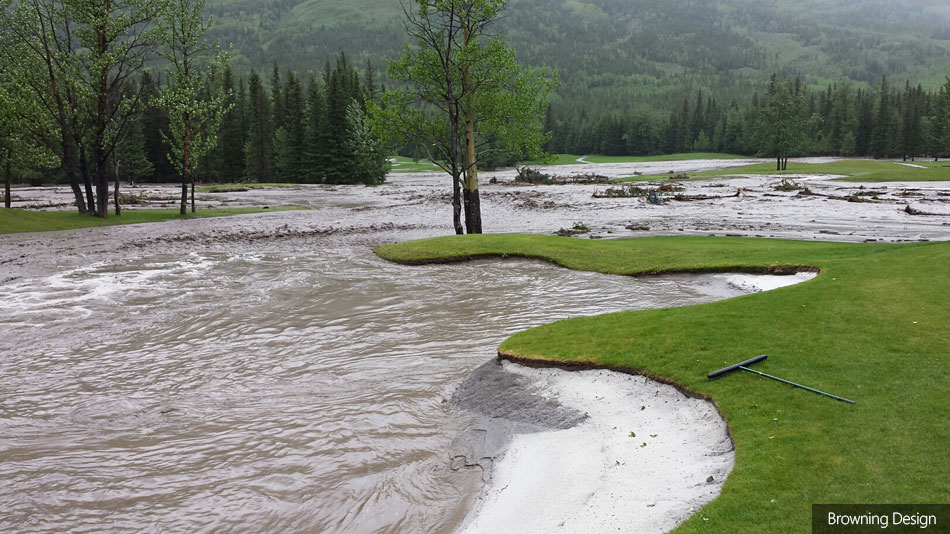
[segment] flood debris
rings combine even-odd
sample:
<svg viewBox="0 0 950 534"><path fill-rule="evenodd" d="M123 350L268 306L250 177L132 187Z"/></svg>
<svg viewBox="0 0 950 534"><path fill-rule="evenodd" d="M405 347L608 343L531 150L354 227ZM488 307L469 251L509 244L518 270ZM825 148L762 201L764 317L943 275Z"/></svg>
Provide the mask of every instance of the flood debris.
<svg viewBox="0 0 950 534"><path fill-rule="evenodd" d="M548 200L540 203L536 201L529 198L520 204L520 207L524 209L533 209L550 210L559 208L561 205L555 202Z"/></svg>
<svg viewBox="0 0 950 534"><path fill-rule="evenodd" d="M619 187L610 187L603 191L596 191L592 194L592 198L633 198L646 197L648 193L648 189L633 185L623 185Z"/></svg>
<svg viewBox="0 0 950 534"><path fill-rule="evenodd" d="M581 174L567 175L550 175L529 167L516 168L517 173L512 183L516 185L558 185L581 184L601 184L614 183L610 177L590 172Z"/></svg>
<svg viewBox="0 0 950 534"><path fill-rule="evenodd" d="M875 195L868 197L866 192L856 192L843 198L848 202L857 203L869 203L882 201Z"/></svg>
<svg viewBox="0 0 950 534"><path fill-rule="evenodd" d="M774 187L774 190L784 192L801 191L804 187L787 178L783 178L780 184Z"/></svg>
<svg viewBox="0 0 950 534"><path fill-rule="evenodd" d="M654 203L660 203L650 199L651 193L656 196L660 193L668 193L684 191L684 187L677 183L663 183L661 184L648 184L653 187L643 187L631 184L608 188L603 191L595 191L592 195L593 198L641 198L645 197L650 201Z"/></svg>
<svg viewBox="0 0 950 534"><path fill-rule="evenodd" d="M587 234L591 232L590 228L582 222L575 222L573 226L569 229L561 228L555 233L555 235L562 236L573 236Z"/></svg>
<svg viewBox="0 0 950 534"><path fill-rule="evenodd" d="M552 185L553 181L551 175L541 172L536 169L528 167L519 167L521 168L516 168L517 174L514 179L514 182L520 184L543 185Z"/></svg>
<svg viewBox="0 0 950 534"><path fill-rule="evenodd" d="M903 211L910 215L923 216L950 216L950 214L944 213L939 213L927 212L913 208L910 204L907 204Z"/></svg>

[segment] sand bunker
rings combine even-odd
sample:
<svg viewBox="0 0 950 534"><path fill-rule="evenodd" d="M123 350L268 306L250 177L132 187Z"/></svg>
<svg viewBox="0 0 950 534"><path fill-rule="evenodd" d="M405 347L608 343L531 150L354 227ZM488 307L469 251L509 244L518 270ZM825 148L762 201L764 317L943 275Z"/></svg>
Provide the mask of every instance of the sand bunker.
<svg viewBox="0 0 950 534"><path fill-rule="evenodd" d="M512 375L534 393L561 407L554 411L556 423L564 423L564 413L583 413L583 419L574 426L515 435L501 462L492 465L491 478L459 532L468 534L506 532L532 533L569 532L664 532L670 530L720 493L721 485L734 464L734 449L725 423L712 403L686 396L676 388L641 377L603 370L573 372L556 369L532 369L504 361L498 371ZM530 423L544 425L543 417Z"/></svg>

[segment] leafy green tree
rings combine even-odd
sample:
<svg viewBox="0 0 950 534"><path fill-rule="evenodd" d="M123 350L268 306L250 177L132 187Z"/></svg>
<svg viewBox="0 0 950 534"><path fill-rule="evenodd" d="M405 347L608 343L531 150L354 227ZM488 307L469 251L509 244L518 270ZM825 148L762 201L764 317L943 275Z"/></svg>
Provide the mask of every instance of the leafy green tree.
<svg viewBox="0 0 950 534"><path fill-rule="evenodd" d="M86 137L86 118L84 110L88 101L88 84L83 83L82 69L76 36L78 27L70 12L70 4L64 0L23 0L12 6L9 0L0 4L0 52L4 60L4 70L8 76L20 81L22 89L29 91L31 98L50 119L58 132L56 151L62 163L62 168L75 197L75 203L80 213L96 213L94 195L85 165L82 172L85 191L81 188L78 175L81 146Z"/></svg>
<svg viewBox="0 0 950 534"><path fill-rule="evenodd" d="M464 189L466 231L481 234L482 228L478 180L478 152L490 138L503 149L527 158L542 155L542 146L547 139L543 131L544 116L555 81L542 71L522 69L516 62L514 53L500 37L490 37L488 32L505 6L505 0L417 0L416 12L405 10L413 48L407 48L400 59L389 64L390 79L406 81L406 88L393 90L383 95L383 106L371 106L374 123L393 140L423 147L429 159L448 173L452 182L453 225L457 233L462 233L460 192Z"/></svg>
<svg viewBox="0 0 950 534"><path fill-rule="evenodd" d="M6 72L0 71L0 145L0 165L4 180L4 208L10 208L12 203L11 188L13 173L24 173L37 169L54 168L61 163L56 155L33 137L25 133L38 126L45 126L53 128L51 118L44 114L26 88L19 81L10 79Z"/></svg>
<svg viewBox="0 0 950 534"><path fill-rule="evenodd" d="M188 184L191 183L191 212L196 210L194 193L196 170L200 161L216 146L220 124L226 111L225 102L226 95L211 82L210 77L214 69L222 70L228 61L228 54L217 51L215 46L205 41L204 35L211 23L203 19L204 0L172 0L172 6L160 26L161 37L167 48L163 54L171 65L168 75L169 85L162 94L160 101L169 114L170 127L167 139L170 146L169 158L181 177L182 181L180 212L183 216L187 213Z"/></svg>
<svg viewBox="0 0 950 534"><path fill-rule="evenodd" d="M79 56L83 82L88 89L87 109L89 114L88 144L96 192L96 215L103 218L107 217L108 195L108 181L112 171L109 167L110 160L128 122L136 114L141 103L139 93L130 99L123 94L124 85L139 72L150 58L158 39L158 33L153 31L155 22L166 13L168 0L63 0L67 8L66 13L75 23L79 46L72 53Z"/></svg>

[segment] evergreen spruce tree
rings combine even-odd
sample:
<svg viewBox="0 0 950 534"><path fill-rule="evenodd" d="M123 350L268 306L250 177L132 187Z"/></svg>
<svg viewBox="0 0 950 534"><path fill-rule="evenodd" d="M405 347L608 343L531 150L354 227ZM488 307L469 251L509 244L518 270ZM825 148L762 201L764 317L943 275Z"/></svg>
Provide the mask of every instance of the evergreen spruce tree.
<svg viewBox="0 0 950 534"><path fill-rule="evenodd" d="M697 96L696 105L693 112L693 117L691 123L691 129L689 141L691 145L695 144L698 139L701 132L706 129L705 121L706 117L705 115L702 89L698 89Z"/></svg>
<svg viewBox="0 0 950 534"><path fill-rule="evenodd" d="M230 109L223 115L220 131L218 147L216 148L219 164L218 173L222 181L229 182L238 181L244 177L245 157L244 159L245 130L242 123L242 117L244 113L243 104L245 97L242 83L240 87L235 89L232 69L227 65L222 75L222 88L226 96L225 105Z"/></svg>
<svg viewBox="0 0 950 534"><path fill-rule="evenodd" d="M352 99L348 107L346 116L347 124L344 146L346 150L352 157L352 164L349 170L349 182L354 183L361 183L367 185L375 185L383 183L390 168L390 164L387 153L379 140L373 136L366 121L363 108L356 99Z"/></svg>
<svg viewBox="0 0 950 534"><path fill-rule="evenodd" d="M154 172L154 168L146 153L145 132L145 112L135 117L127 123L125 135L117 146L114 158L114 163L119 173L119 177L133 184L142 178L151 176Z"/></svg>
<svg viewBox="0 0 950 534"><path fill-rule="evenodd" d="M316 77L312 77L309 84L306 110L305 133L305 147L302 155L306 181L313 183L320 183L324 181L325 175L325 147L327 134L326 123L326 102L323 81Z"/></svg>
<svg viewBox="0 0 950 534"><path fill-rule="evenodd" d="M945 157L950 156L950 77L948 77L945 83L938 92L934 108L934 115L932 121L931 146L930 152L936 160L941 157Z"/></svg>
<svg viewBox="0 0 950 534"><path fill-rule="evenodd" d="M353 154L348 151L346 143L347 133L347 110L351 101L356 100L359 104L362 99L362 92L359 86L358 76L349 64L345 55L341 53L331 73L327 88L327 119L326 126L328 130L324 152L325 156L324 165L327 183L348 183L353 179L348 176L348 169L352 162Z"/></svg>
<svg viewBox="0 0 950 534"><path fill-rule="evenodd" d="M306 138L303 93L301 84L293 72L288 72L287 81L285 86L284 103L285 115L283 128L287 134L287 143L291 152L285 156L282 168L283 180L299 182L304 180L303 155L305 150Z"/></svg>
<svg viewBox="0 0 950 534"><path fill-rule="evenodd" d="M855 97L857 110L857 121L855 129L855 146L854 155L865 157L870 154L874 123L874 105L872 96L868 93L859 89Z"/></svg>
<svg viewBox="0 0 950 534"><path fill-rule="evenodd" d="M367 58L365 69L363 87L366 101L374 101L378 98L378 94L375 79L375 73L371 61Z"/></svg>
<svg viewBox="0 0 950 534"><path fill-rule="evenodd" d="M252 181L265 182L273 179L272 171L273 149L273 135L271 127L271 106L258 74L252 71L248 84L248 120L247 139L245 145L246 177Z"/></svg>
<svg viewBox="0 0 950 534"><path fill-rule="evenodd" d="M271 121L273 132L283 127L284 117L285 119L282 91L281 79L279 67L276 62L274 63L271 85L272 105L273 116Z"/></svg>
<svg viewBox="0 0 950 534"><path fill-rule="evenodd" d="M679 122L680 127L676 141L675 153L682 153L692 151L692 136L690 122L690 115L688 98L684 98L680 113Z"/></svg>
<svg viewBox="0 0 950 534"><path fill-rule="evenodd" d="M885 76L879 88L878 104L869 146L869 151L870 155L876 158L882 158L890 156L893 143L894 130L895 126L892 120L891 97L889 88Z"/></svg>
<svg viewBox="0 0 950 534"><path fill-rule="evenodd" d="M900 152L905 160L909 157L913 160L923 152L923 147L922 125L924 104L923 99L923 89L919 86L915 88L911 87L908 81L905 87L903 98L901 125Z"/></svg>
<svg viewBox="0 0 950 534"><path fill-rule="evenodd" d="M157 84L149 71L145 71L142 77L141 86L141 97L145 105L145 109L142 115L143 140L145 156L151 164L153 170L149 175L141 177L141 181L162 182L172 182L177 180L177 174L167 157L169 148L164 138L168 135L169 120L167 112L158 104L157 100L160 95Z"/></svg>

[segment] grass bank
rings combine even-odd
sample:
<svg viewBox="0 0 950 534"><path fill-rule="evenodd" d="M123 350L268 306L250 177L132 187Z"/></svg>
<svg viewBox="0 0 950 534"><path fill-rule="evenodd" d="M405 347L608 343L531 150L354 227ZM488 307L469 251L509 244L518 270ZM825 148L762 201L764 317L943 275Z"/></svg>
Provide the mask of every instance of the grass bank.
<svg viewBox="0 0 950 534"><path fill-rule="evenodd" d="M221 209L205 209L183 217L179 213L179 209L124 209L121 216L115 216L112 210L108 218L102 219L80 214L74 211L35 211L16 209L0 209L0 234L27 232L37 232L108 226L169 221L168 220L216 217L298 209L293 207L278 207L269 209L253 208Z"/></svg>
<svg viewBox="0 0 950 534"><path fill-rule="evenodd" d="M810 265L822 269L818 278L800 285L700 306L618 313L560 321L517 334L501 344L500 353L511 358L633 369L674 383L715 401L728 423L736 445L736 464L719 497L688 520L676 532L810 532L812 503L915 503L950 502L950 484L945 467L950 464L950 426L946 421L950 375L950 309L945 302L950 290L950 243L919 243L903 245L855 244L733 238L684 237L597 241L530 235L489 235L440 238L378 247L379 256L403 263L455 261L478 257L529 257L545 259L568 268L628 275L662 272L764 271L776 266ZM852 406L743 372L708 382L707 372L767 352L770 358L756 369L856 400Z"/></svg>
<svg viewBox="0 0 950 534"><path fill-rule="evenodd" d="M842 181L861 182L946 181L950 180L950 162L932 162L926 161L908 162L873 160L844 160L827 163L809 163L789 162L787 171L775 171L775 162L749 165L723 170L689 173L691 178L716 177L753 174L774 175L799 174L816 175L840 175Z"/></svg>

